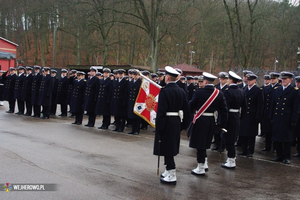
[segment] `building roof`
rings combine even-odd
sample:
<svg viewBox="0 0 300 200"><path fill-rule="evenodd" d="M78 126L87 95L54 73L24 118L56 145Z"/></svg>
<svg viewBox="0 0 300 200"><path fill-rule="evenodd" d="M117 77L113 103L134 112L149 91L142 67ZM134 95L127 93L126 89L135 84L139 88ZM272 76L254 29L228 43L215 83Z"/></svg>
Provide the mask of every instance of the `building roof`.
<svg viewBox="0 0 300 200"><path fill-rule="evenodd" d="M185 73L190 73L188 72L197 73L202 73L203 71L192 66L185 63L180 63L182 64L179 64L171 67L180 69Z"/></svg>
<svg viewBox="0 0 300 200"><path fill-rule="evenodd" d="M0 37L0 39L5 41L16 46L20 46L19 45L8 40L4 38Z"/></svg>

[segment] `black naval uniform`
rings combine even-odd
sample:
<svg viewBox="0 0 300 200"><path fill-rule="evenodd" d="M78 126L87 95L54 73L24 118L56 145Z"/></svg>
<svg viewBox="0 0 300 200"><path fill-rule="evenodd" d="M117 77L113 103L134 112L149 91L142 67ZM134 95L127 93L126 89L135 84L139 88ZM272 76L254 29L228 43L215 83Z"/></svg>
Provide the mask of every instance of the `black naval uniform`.
<svg viewBox="0 0 300 200"><path fill-rule="evenodd" d="M21 100L21 94L23 86L23 85L25 78L25 73L21 73L23 74L19 74L19 76L17 76L15 83L14 97L17 101L18 111L16 114L24 114L24 102L25 101Z"/></svg>
<svg viewBox="0 0 300 200"><path fill-rule="evenodd" d="M192 99L193 95L196 90L196 88L194 84L195 83L192 83L188 85L187 88L187 96L188 102Z"/></svg>
<svg viewBox="0 0 300 200"><path fill-rule="evenodd" d="M86 83L87 83L85 79L80 79L82 80L76 80L74 81L72 98L71 99L71 112L74 113L75 117L75 122L73 123L79 125L82 124L84 109L85 92L86 88Z"/></svg>
<svg viewBox="0 0 300 200"><path fill-rule="evenodd" d="M69 80L68 88L67 97L67 103L70 107L70 111L71 109L71 101L72 97L73 87L74 84L77 79L78 78L74 75L75 76L70 76L68 80ZM72 115L73 117L73 114Z"/></svg>
<svg viewBox="0 0 300 200"><path fill-rule="evenodd" d="M127 81L124 76L119 82L119 79L118 79L114 81L113 90L112 105L112 115L115 117L116 127L114 130L114 131L123 132L123 131L125 127L125 121L127 116L128 110L127 111L128 95L128 81Z"/></svg>
<svg viewBox="0 0 300 200"><path fill-rule="evenodd" d="M221 132L223 132L219 129L215 129L214 133L214 137L215 145L216 145L214 149L213 147L213 150L217 150L222 152L225 148L225 143L222 141L221 136ZM219 83L214 87L216 88L223 92L224 94L224 92L228 87L228 86L226 83L221 89L221 84ZM218 122L220 120L220 116L218 114L218 120L217 118Z"/></svg>
<svg viewBox="0 0 300 200"><path fill-rule="evenodd" d="M0 76L0 102L3 101L4 101L4 94L5 86L4 88L5 82L2 78L2 76Z"/></svg>
<svg viewBox="0 0 300 200"><path fill-rule="evenodd" d="M156 128L155 132L154 149L154 155L160 155L165 157L165 164L167 170L176 169L174 158L179 152L180 138L180 134L181 130L186 129L190 121L191 115L189 109L187 100L186 95L182 89L174 82L169 82L165 87L161 89L159 95L156 119L155 120ZM180 109L184 112L183 122L181 122L179 116L167 116L167 112L179 112Z"/></svg>
<svg viewBox="0 0 300 200"><path fill-rule="evenodd" d="M187 92L187 87L186 83L182 83L181 80L178 80L176 83L179 87L183 89L186 94Z"/></svg>
<svg viewBox="0 0 300 200"><path fill-rule="evenodd" d="M235 158L236 154L234 145L237 139L240 127L240 118L241 118L245 115L246 109L246 103L245 94L243 90L239 88L237 84L232 84L224 91L224 95L227 103L228 113L228 117L226 127L227 133L222 133L221 136L225 143L228 158ZM241 113L239 112L241 107Z"/></svg>
<svg viewBox="0 0 300 200"><path fill-rule="evenodd" d="M31 96L32 88L32 84L33 76L31 72L30 74L26 74L22 89L21 96L21 100L24 101L25 101L26 108L26 112L25 115L27 116L31 116L32 110Z"/></svg>
<svg viewBox="0 0 300 200"><path fill-rule="evenodd" d="M263 98L262 89L255 85L254 84L250 90L249 90L247 85L245 89L246 100L246 104L247 103L245 116L241 119L240 126L239 139L241 143L242 149L242 153L239 154L241 155L247 156L251 157L254 152L255 144L255 139L258 134L258 125L261 120L262 114L262 110Z"/></svg>
<svg viewBox="0 0 300 200"><path fill-rule="evenodd" d="M197 119L194 126L193 131L190 137L189 147L197 149L197 159L198 163L204 163L207 156L206 153L206 149L209 149L211 145L213 134L215 130L216 125L214 116L204 116L205 113L209 114L213 114L217 109L222 119L218 122L218 127L225 127L227 120L228 115L227 112L228 112L227 108L226 101L222 92L220 91L218 95L214 101L207 109L204 114ZM211 95L215 89L213 85L209 84L204 87L205 88L200 88L195 92L193 97L189 104L191 112L194 113L204 104Z"/></svg>
<svg viewBox="0 0 300 200"><path fill-rule="evenodd" d="M274 161L290 160L291 156L291 145L294 140L295 128L297 120L300 101L299 98L299 93L298 88L295 88L290 85L283 90L283 86L275 87L274 90L274 95L271 107L271 111L270 114L273 121L273 127L272 138L273 144L277 154L277 160Z"/></svg>
<svg viewBox="0 0 300 200"><path fill-rule="evenodd" d="M40 105L38 104L38 100L40 85L41 85L42 75L39 73L38 73L33 76L32 84L31 97L31 101L33 108L33 117L40 117L41 109Z"/></svg>
<svg viewBox="0 0 300 200"><path fill-rule="evenodd" d="M102 115L103 117L103 119L102 126L99 128L104 129L108 129L109 126L111 121L111 109L110 105L112 96L113 88L113 82L108 76L108 78L100 80L100 85L98 97L97 102L96 111L96 115Z"/></svg>
<svg viewBox="0 0 300 200"><path fill-rule="evenodd" d="M142 80L139 78L135 81L133 78L129 83L129 90L128 107L128 117L131 121L132 131L128 133L131 134L139 134L140 130L140 126L141 118L133 112L134 108L134 105L138 95Z"/></svg>
<svg viewBox="0 0 300 200"><path fill-rule="evenodd" d="M52 97L52 93L54 84L54 80L49 73L48 75L42 77L41 84L40 84L38 100L38 105L42 106L43 119L44 118L49 118L50 116L50 110Z"/></svg>
<svg viewBox="0 0 300 200"><path fill-rule="evenodd" d="M55 76L53 77L52 77L54 85L53 86L52 95L51 104L50 113L51 115L55 115L56 114L57 106L56 97L57 99L57 92L59 81L57 77Z"/></svg>
<svg viewBox="0 0 300 200"><path fill-rule="evenodd" d="M87 111L88 117L88 124L85 126L94 127L96 118L96 114L95 112L96 108L97 98L99 90L99 79L95 76L88 78L86 86L85 97L84 106L84 110Z"/></svg>
<svg viewBox="0 0 300 200"><path fill-rule="evenodd" d="M58 84L57 92L56 103L61 105L61 115L59 116L67 116L67 104L69 80L67 76L63 76L65 77L61 77ZM71 96L74 97L74 96L75 95Z"/></svg>
<svg viewBox="0 0 300 200"><path fill-rule="evenodd" d="M4 95L4 100L8 101L9 105L9 111L6 112L10 113L13 113L15 109L15 100L14 96L15 82L17 77L15 73L13 74L9 74L7 77L7 72L5 72L4 74L3 72L2 78L5 82L6 80L5 87Z"/></svg>

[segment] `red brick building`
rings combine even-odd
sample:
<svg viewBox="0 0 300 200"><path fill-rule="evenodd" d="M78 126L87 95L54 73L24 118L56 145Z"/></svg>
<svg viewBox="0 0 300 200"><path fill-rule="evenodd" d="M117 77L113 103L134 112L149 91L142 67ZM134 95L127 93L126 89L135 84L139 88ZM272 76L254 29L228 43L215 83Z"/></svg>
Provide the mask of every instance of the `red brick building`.
<svg viewBox="0 0 300 200"><path fill-rule="evenodd" d="M16 59L17 49L18 45L4 38L0 37L0 70L8 71L9 67L16 67L17 64Z"/></svg>

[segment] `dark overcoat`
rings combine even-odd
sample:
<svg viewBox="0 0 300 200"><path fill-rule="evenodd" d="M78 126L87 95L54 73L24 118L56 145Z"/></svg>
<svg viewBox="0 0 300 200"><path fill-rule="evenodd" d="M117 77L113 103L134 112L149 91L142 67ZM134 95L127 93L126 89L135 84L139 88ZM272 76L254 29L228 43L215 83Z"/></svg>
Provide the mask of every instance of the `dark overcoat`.
<svg viewBox="0 0 300 200"><path fill-rule="evenodd" d="M51 78L53 78L54 85L53 86L52 95L52 99L51 102L52 100L52 105L56 105L57 103L56 104L57 93L59 82L59 80L56 76Z"/></svg>
<svg viewBox="0 0 300 200"><path fill-rule="evenodd" d="M25 73L23 73L18 76L17 77L15 83L14 98L17 99L21 99L21 94L23 86L24 81L26 76L25 77Z"/></svg>
<svg viewBox="0 0 300 200"><path fill-rule="evenodd" d="M210 148L211 143L214 131L216 126L215 122L215 118L212 116L200 116L196 121L193 131L190 137L190 141L189 145L191 148L202 149L206 149ZM194 94L192 99L189 103L190 109L193 114L196 111L198 111L211 95L215 89L213 85L207 85L203 88L199 88ZM213 113L218 110L221 117L219 123L218 121L218 126L224 128L226 124L227 120L228 112L227 108L226 101L222 92L220 91L217 97L207 109L205 112L208 113Z"/></svg>
<svg viewBox="0 0 300 200"><path fill-rule="evenodd" d="M42 77L41 84L40 84L38 100L38 105L45 106L51 106L52 94L53 89L54 85L54 79L50 76L52 75L48 74L47 75Z"/></svg>
<svg viewBox="0 0 300 200"><path fill-rule="evenodd" d="M32 84L33 76L31 72L28 76L25 76L25 81L24 79L21 95L21 100L24 101L30 102L31 100Z"/></svg>
<svg viewBox="0 0 300 200"><path fill-rule="evenodd" d="M67 76L63 77L62 76L59 80L58 86L57 89L56 103L59 104L67 104L68 92L69 80Z"/></svg>
<svg viewBox="0 0 300 200"><path fill-rule="evenodd" d="M171 156L175 156L179 153L180 139L180 134L181 130L186 129L191 119L190 117L191 115L189 109L187 100L185 92L180 88L179 89L178 85L174 82L168 84L163 88L162 88L159 94L158 100L157 113L155 123L156 127L155 131L154 150L154 155ZM181 109L184 113L183 122L181 122L179 116L166 116L166 112L177 112ZM161 143L158 143L160 139Z"/></svg>
<svg viewBox="0 0 300 200"><path fill-rule="evenodd" d="M84 105L84 110L88 112L92 112L95 113L96 111L96 106L99 89L100 84L100 80L95 76L88 78L86 86L85 96Z"/></svg>
<svg viewBox="0 0 300 200"><path fill-rule="evenodd" d="M228 118L226 126L227 133L222 133L221 135L225 142L230 144L235 143L239 132L240 126L240 118L241 118L245 115L246 109L246 103L245 94L243 90L241 89L236 85L231 85L224 91L224 95L226 100L228 111L231 109L236 109L241 111L239 112L228 112Z"/></svg>
<svg viewBox="0 0 300 200"><path fill-rule="evenodd" d="M261 120L262 116L263 100L263 94L262 89L255 85L249 90L247 85L246 89L245 87L246 103L247 103L245 116L241 119L239 136L243 136L251 137L259 135L258 134L258 125Z"/></svg>
<svg viewBox="0 0 300 200"><path fill-rule="evenodd" d="M192 99L193 95L196 90L196 88L194 84L195 83L192 83L188 85L187 88L187 96L188 102Z"/></svg>
<svg viewBox="0 0 300 200"><path fill-rule="evenodd" d="M31 104L34 105L38 105L38 100L40 85L41 85L42 75L39 73L33 76L31 92Z"/></svg>
<svg viewBox="0 0 300 200"><path fill-rule="evenodd" d="M110 115L111 113L111 107L110 107L113 89L113 80L111 80L108 76L108 78L100 80L99 94L98 95L97 101L96 114L99 115Z"/></svg>
<svg viewBox="0 0 300 200"><path fill-rule="evenodd" d="M75 76L70 76L68 80L69 80L67 95L67 104L71 104L71 100L73 91L73 86L75 82L77 79L77 77Z"/></svg>
<svg viewBox="0 0 300 200"><path fill-rule="evenodd" d="M294 141L295 127L296 122L297 122L299 106L300 102L299 97L299 93L298 88L295 88L290 85L284 90L283 90L282 86L276 87L274 89L274 95L271 107L272 112L270 114L273 121L272 140L276 142L290 142Z"/></svg>
<svg viewBox="0 0 300 200"><path fill-rule="evenodd" d="M137 98L141 84L141 80L139 77L139 79L137 79L135 83L133 79L130 83L129 81L129 90L128 107L128 118L133 118L131 119L137 118L141 118L133 112L135 102Z"/></svg>
<svg viewBox="0 0 300 200"><path fill-rule="evenodd" d="M78 113L83 113L84 107L85 92L86 88L86 83L87 83L85 79L80 79L82 80L75 80L74 83L73 88L73 92L71 100L71 112Z"/></svg>
<svg viewBox="0 0 300 200"><path fill-rule="evenodd" d="M124 78L120 81L120 83L118 79L114 81L113 89L112 102L112 114L113 116L126 117L128 112L127 108L128 98L128 81Z"/></svg>
<svg viewBox="0 0 300 200"><path fill-rule="evenodd" d="M5 81L3 79L1 75L0 77L0 101L3 101L4 99L3 95L4 95L5 86L3 85L5 85Z"/></svg>
<svg viewBox="0 0 300 200"><path fill-rule="evenodd" d="M186 94L187 92L187 87L186 83L181 82L181 80L179 80L175 83L177 83L177 85L185 91Z"/></svg>
<svg viewBox="0 0 300 200"><path fill-rule="evenodd" d="M4 74L3 72L2 78L5 82L6 80L4 93L3 97L4 95L4 100L8 101L12 101L16 100L14 98L15 82L17 77L16 74L11 74L7 75L6 71Z"/></svg>

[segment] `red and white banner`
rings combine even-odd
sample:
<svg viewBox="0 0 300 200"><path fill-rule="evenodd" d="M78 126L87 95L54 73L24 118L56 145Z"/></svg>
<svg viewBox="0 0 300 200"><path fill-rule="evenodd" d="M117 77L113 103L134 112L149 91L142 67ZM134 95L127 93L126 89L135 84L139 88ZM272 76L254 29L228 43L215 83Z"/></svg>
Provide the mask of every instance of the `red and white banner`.
<svg viewBox="0 0 300 200"><path fill-rule="evenodd" d="M155 128L155 121L157 109L158 98L160 90L160 86L146 78L143 78L139 93L134 106L134 113L142 118L148 122L151 126Z"/></svg>

